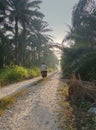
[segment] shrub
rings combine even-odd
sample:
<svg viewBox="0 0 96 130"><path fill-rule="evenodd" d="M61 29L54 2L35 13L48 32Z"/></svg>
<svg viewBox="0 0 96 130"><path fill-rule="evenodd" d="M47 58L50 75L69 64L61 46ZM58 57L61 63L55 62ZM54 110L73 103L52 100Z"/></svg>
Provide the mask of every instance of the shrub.
<svg viewBox="0 0 96 130"><path fill-rule="evenodd" d="M81 80L76 78L75 74L73 74L72 77L69 87L69 97L71 100L71 101L75 103L80 100L83 100L84 96L84 91L81 86L82 84L81 85Z"/></svg>
<svg viewBox="0 0 96 130"><path fill-rule="evenodd" d="M23 79L26 79L28 76L28 70L26 68L19 66L14 66L13 68L9 69L7 76L7 80L12 82L15 81L19 81Z"/></svg>
<svg viewBox="0 0 96 130"><path fill-rule="evenodd" d="M29 69L25 68L21 66L14 66L16 65L12 66L8 68L8 67L4 69L1 69L0 72L0 86L4 86L10 83L13 83L18 81L22 81L22 80L31 78L36 77L40 75L40 68L38 67L33 67ZM52 70L51 69L49 70L48 71L48 72Z"/></svg>
<svg viewBox="0 0 96 130"><path fill-rule="evenodd" d="M29 78L32 78L40 75L40 69L37 67L33 67L32 69L28 69Z"/></svg>

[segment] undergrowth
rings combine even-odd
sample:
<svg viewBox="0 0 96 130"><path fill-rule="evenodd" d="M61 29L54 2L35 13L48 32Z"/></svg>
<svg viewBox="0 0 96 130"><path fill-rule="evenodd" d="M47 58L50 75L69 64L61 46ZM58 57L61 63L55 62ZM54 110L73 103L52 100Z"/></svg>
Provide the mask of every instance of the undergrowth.
<svg viewBox="0 0 96 130"><path fill-rule="evenodd" d="M33 67L29 69L26 68L21 66L13 65L13 66L2 69L0 69L0 87L2 87L9 84L16 82L22 81L23 80L30 79L35 77L40 76L41 72L40 73L40 68L38 67ZM48 68L48 72L52 72L53 70L54 69Z"/></svg>
<svg viewBox="0 0 96 130"><path fill-rule="evenodd" d="M6 85L12 83L20 81L27 79L29 79L40 75L40 69L36 67L32 68L33 69L28 69L21 66L11 66L11 67L3 69L0 70L0 85L1 87Z"/></svg>
<svg viewBox="0 0 96 130"><path fill-rule="evenodd" d="M58 100L59 107L60 107L57 113L58 113L57 116L58 121L59 125L59 127L63 130L78 130L76 128L75 117L73 111L73 107L71 106L69 101L68 100L68 85L66 84L62 85L64 86L59 87L57 95L59 99Z"/></svg>
<svg viewBox="0 0 96 130"><path fill-rule="evenodd" d="M96 114L94 113L89 113L88 111L90 107L94 104L94 100L88 97L89 96L88 94L90 91L87 92L87 89L84 88L86 88L85 84L80 80L82 79L77 79L74 75L70 81L70 85L63 85L63 87L59 88L58 93L59 97L60 97L59 101L60 109L58 116L59 116L60 125L62 129L63 130L96 130ZM89 83L89 87L90 89L90 84ZM92 90L91 88L91 92ZM94 92L94 89L93 90ZM94 95L93 96L94 98ZM91 87L92 88L92 86Z"/></svg>
<svg viewBox="0 0 96 130"><path fill-rule="evenodd" d="M89 113L88 111L90 107L92 107L95 102L95 95L96 93L94 94L94 90L96 92L96 89L93 89L96 87L91 85L93 84L91 84L87 85L87 88L86 86L80 79L77 79L75 75L74 75L71 80L69 87L69 95L70 103L73 108L75 117L76 118L76 122L77 130L96 130L96 114L94 113Z"/></svg>

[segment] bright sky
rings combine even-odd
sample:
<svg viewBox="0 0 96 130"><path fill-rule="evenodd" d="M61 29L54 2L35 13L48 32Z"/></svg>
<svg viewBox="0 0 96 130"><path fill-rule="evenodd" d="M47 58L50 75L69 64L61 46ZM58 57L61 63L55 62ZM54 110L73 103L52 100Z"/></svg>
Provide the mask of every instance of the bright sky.
<svg viewBox="0 0 96 130"><path fill-rule="evenodd" d="M41 9L41 11L45 16L45 21L48 22L49 26L49 28L50 28L54 31L50 33L52 34L50 35L54 36L54 41L57 42L61 43L63 39L66 34L66 31L68 31L67 23L69 25L71 25L72 9L75 4L78 3L79 0L42 0L42 4L40 5Z"/></svg>

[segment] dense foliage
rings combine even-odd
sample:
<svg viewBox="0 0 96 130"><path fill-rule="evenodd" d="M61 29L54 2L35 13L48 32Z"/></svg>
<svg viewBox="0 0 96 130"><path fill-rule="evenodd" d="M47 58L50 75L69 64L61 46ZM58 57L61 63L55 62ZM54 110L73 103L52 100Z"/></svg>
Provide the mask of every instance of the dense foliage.
<svg viewBox="0 0 96 130"><path fill-rule="evenodd" d="M75 72L78 76L79 73L81 77L81 79L86 80L91 80L96 79L96 2L93 0L79 0L78 4L75 5L73 9L72 16L72 27L69 26L70 30L64 39L63 42L68 41L70 41L70 48L64 48L62 58L62 68L64 76L66 76L71 77L69 76L73 73L71 72Z"/></svg>
<svg viewBox="0 0 96 130"><path fill-rule="evenodd" d="M28 69L24 67L15 65L16 66L12 66L5 69L4 67L4 69L0 69L0 87L6 85L11 84L9 83L13 83L18 81L22 81L23 80L32 78L40 75L40 68L36 67L31 67L33 68Z"/></svg>
<svg viewBox="0 0 96 130"><path fill-rule="evenodd" d="M21 65L27 67L29 67L33 65L37 65L39 66L44 59L45 64L46 63L52 62L52 66L53 65L57 64L58 61L56 57L54 62L53 64L53 60L49 57L54 57L54 55L50 49L49 48L49 44L52 44L53 42L52 37L47 33L52 30L50 30L47 22L43 20L44 18L44 14L40 12L40 4L43 2L40 0L0 0L0 68L3 68L4 66L8 66L12 64Z"/></svg>

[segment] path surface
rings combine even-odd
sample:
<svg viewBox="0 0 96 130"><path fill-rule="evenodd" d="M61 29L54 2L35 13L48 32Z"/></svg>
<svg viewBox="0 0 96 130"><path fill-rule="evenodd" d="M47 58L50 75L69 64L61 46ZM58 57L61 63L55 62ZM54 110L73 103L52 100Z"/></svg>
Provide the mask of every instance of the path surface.
<svg viewBox="0 0 96 130"><path fill-rule="evenodd" d="M60 73L55 73L54 75L49 77L48 79L43 81L43 82L36 84L38 85L33 85L30 87L28 89L27 93L24 95L19 97L16 103L10 109L6 110L4 115L0 117L0 130L60 130L56 122L56 111L58 108L57 101L57 97L56 92L57 94L57 88L59 87L60 79Z"/></svg>
<svg viewBox="0 0 96 130"><path fill-rule="evenodd" d="M27 80L16 83L10 85L0 88L0 99L4 97L12 94L15 93L15 92L20 90L20 89L29 87L35 84L36 82L41 80L43 78L41 77L42 76L38 77ZM49 73L48 76L49 76L55 73L56 72L52 73Z"/></svg>
<svg viewBox="0 0 96 130"><path fill-rule="evenodd" d="M0 99L6 96L10 95L19 90L23 88L25 88L32 85L36 82L40 80L41 78L42 77L38 77L31 79L24 81L23 81L9 85L4 87L0 88Z"/></svg>

